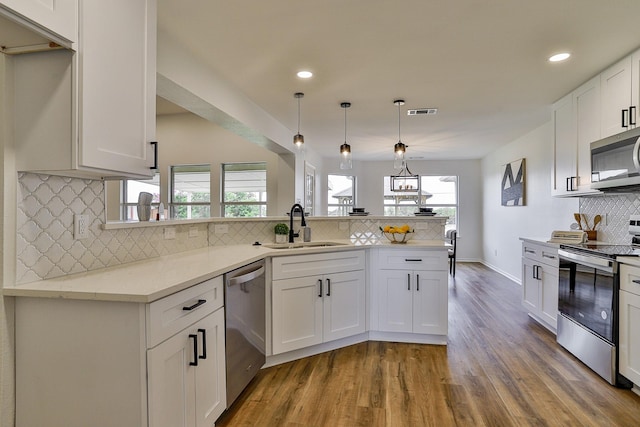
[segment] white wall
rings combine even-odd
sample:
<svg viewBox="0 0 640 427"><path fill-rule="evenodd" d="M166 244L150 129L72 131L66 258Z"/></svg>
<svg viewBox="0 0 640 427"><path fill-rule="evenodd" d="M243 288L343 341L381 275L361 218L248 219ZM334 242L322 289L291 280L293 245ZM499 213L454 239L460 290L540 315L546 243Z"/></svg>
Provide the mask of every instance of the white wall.
<svg viewBox="0 0 640 427"><path fill-rule="evenodd" d="M412 172L422 175L457 175L459 179L459 215L457 228L459 231L458 250L458 260L477 261L482 261L482 247L481 243L482 233L482 196L481 169L479 160L440 161L409 161L409 166ZM383 215L383 176L398 173L393 168L393 160L373 162L355 162L352 171L343 171L339 170L338 155L334 161L326 160L326 172L332 174L350 174L356 176L356 200L359 207L363 207L373 215ZM326 173L323 178L322 189L326 195Z"/></svg>
<svg viewBox="0 0 640 427"><path fill-rule="evenodd" d="M170 165L191 164L211 164L211 186L212 216L220 216L221 164L225 162L267 162L267 188L268 196L267 211L270 216L282 215L289 209L294 197L294 156L290 154L277 154L246 140L216 124L190 113L165 115L157 117L157 136L159 143L159 166L162 192L161 201L168 204L168 197ZM118 192L117 186L109 183L107 199L110 221L119 219L114 214L114 191Z"/></svg>
<svg viewBox="0 0 640 427"><path fill-rule="evenodd" d="M573 215L579 208L579 198L551 198L552 145L553 137L552 123L548 122L482 159L482 172L483 198L481 202L483 219L482 252L486 264L519 282L521 278L521 244L520 237L526 237L548 239L553 230L568 230L570 224L574 222ZM525 206L513 207L501 207L501 166L521 158L526 158Z"/></svg>

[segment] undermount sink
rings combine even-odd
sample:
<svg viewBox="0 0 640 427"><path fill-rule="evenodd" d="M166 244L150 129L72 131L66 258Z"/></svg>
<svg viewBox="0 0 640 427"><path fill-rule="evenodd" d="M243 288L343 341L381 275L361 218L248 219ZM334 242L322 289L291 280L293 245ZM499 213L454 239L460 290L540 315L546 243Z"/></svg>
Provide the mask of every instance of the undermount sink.
<svg viewBox="0 0 640 427"><path fill-rule="evenodd" d="M297 242L295 243L291 243L269 244L264 244L263 247L271 249L290 249L311 248L326 247L341 246L346 245L346 243L328 242Z"/></svg>

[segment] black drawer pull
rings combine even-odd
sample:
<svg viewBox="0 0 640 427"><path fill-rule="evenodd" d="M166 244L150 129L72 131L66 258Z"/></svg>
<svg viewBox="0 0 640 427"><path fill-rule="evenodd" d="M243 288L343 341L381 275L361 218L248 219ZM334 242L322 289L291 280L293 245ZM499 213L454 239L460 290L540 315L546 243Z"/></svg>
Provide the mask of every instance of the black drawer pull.
<svg viewBox="0 0 640 427"><path fill-rule="evenodd" d="M194 361L189 363L190 366L198 366L198 352L197 339L197 335L195 334L189 334L189 339L193 339L193 351Z"/></svg>
<svg viewBox="0 0 640 427"><path fill-rule="evenodd" d="M405 259L405 262L420 262L423 260L421 259Z"/></svg>
<svg viewBox="0 0 640 427"><path fill-rule="evenodd" d="M633 283L640 284L640 280L639 280L635 279L637 280L632 280Z"/></svg>
<svg viewBox="0 0 640 427"><path fill-rule="evenodd" d="M191 306L187 306L183 307L183 310L186 311L190 311L206 303L208 301L204 299L199 299L198 302Z"/></svg>
<svg viewBox="0 0 640 427"><path fill-rule="evenodd" d="M204 329L198 329L198 333L202 333L202 347L203 345L202 355L199 355L198 358L201 359L207 359L207 354L206 335L206 330Z"/></svg>

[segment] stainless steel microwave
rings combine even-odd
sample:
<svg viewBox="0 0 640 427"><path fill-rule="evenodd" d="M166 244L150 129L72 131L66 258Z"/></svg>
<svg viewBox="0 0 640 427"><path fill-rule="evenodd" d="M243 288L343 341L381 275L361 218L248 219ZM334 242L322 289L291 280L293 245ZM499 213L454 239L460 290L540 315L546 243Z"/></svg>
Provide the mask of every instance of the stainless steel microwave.
<svg viewBox="0 0 640 427"><path fill-rule="evenodd" d="M592 183L590 188L606 191L640 191L640 127L622 133L611 136L590 144L591 156Z"/></svg>

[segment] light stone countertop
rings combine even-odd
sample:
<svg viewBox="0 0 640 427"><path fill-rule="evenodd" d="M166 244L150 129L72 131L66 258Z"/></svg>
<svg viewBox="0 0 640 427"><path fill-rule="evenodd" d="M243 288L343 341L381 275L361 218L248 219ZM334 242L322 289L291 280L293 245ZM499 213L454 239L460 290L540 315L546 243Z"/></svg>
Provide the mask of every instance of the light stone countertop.
<svg viewBox="0 0 640 427"><path fill-rule="evenodd" d="M384 248L446 250L452 245L440 240L410 241L406 244L383 243L375 245L356 245L347 240L331 240L342 245L325 247L311 247L292 249L270 249L263 246L244 245L213 246L92 271L2 288L3 295L8 296L76 299L149 303L245 265L268 257L374 248Z"/></svg>

